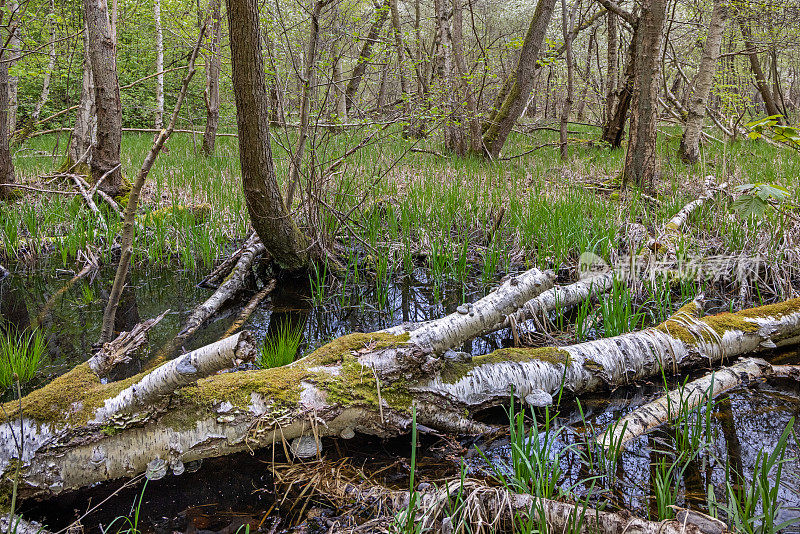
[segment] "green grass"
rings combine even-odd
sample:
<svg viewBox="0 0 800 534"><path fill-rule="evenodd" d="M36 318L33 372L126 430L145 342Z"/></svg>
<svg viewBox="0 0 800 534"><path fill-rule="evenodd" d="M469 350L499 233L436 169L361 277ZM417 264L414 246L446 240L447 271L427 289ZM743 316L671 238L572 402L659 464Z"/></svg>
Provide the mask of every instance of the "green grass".
<svg viewBox="0 0 800 534"><path fill-rule="evenodd" d="M12 385L17 379L22 384L29 382L36 376L43 358L47 350L47 345L44 337L39 331L18 333L14 331L10 331L0 334L0 390L4 390Z"/></svg>
<svg viewBox="0 0 800 534"><path fill-rule="evenodd" d="M266 338L257 359L257 365L262 368L267 368L280 367L293 362L297 353L303 337L303 328L300 326L294 326L287 322L281 322L273 335Z"/></svg>

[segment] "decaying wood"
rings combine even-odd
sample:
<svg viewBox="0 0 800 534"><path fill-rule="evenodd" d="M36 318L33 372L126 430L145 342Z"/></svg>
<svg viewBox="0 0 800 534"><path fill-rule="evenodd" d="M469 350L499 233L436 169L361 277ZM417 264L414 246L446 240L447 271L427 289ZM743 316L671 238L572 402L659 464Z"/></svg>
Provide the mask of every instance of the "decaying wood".
<svg viewBox="0 0 800 534"><path fill-rule="evenodd" d="M632 532L642 534L720 534L726 530L723 522L712 519L712 523L695 520L693 516L661 522L649 521L638 518L626 511L610 512L585 505L535 497L529 494L514 493L503 487L490 486L481 480L459 478L440 485L431 485L417 492L414 522L423 531L440 532L457 532L460 524L465 523L475 532L501 532L520 519L544 520L550 532L569 532L586 534ZM309 487L309 498L315 493L322 495L344 509L350 507L354 501L377 516L366 523L341 532L377 532L393 526L397 517L403 519L408 510L410 499L409 491L391 489L372 481L361 480L344 466L324 461L320 462L273 466L276 482L286 488L299 483ZM572 527L579 524L581 528L576 532ZM461 496L460 501L454 501L457 495Z"/></svg>
<svg viewBox="0 0 800 534"><path fill-rule="evenodd" d="M225 280L213 294L207 300L197 307L187 319L179 333L158 352L154 363L159 363L173 354L213 315L229 300L243 289L247 281L247 277L256 258L265 252L265 247L254 233L246 243L235 265Z"/></svg>
<svg viewBox="0 0 800 534"><path fill-rule="evenodd" d="M222 337L225 338L231 335L244 325L252 314L261 301L273 291L276 285L276 280L272 279L266 284L264 288L254 295L245 307L241 311L235 321L231 324Z"/></svg>
<svg viewBox="0 0 800 534"><path fill-rule="evenodd" d="M141 413L135 409L120 421L114 420L115 432L103 432L94 413L127 387L136 388L141 376L124 383L102 384L86 363L22 399L22 414L14 403L8 404L0 432L0 471L6 470L17 454L9 436L24 424L25 453L22 466L20 491L24 498L78 488L100 481L131 476L145 471L151 462L185 462L295 440L293 450L321 447L320 436L352 437L357 432L385 437L406 433L411 425L411 405L416 406L419 425L441 431L459 433L483 432L487 427L468 418L475 411L507 402L511 392L536 404L564 388L578 395L656 375L733 357L800 341L800 299L739 312L702 317L697 303L685 307L659 327L566 347L527 349L502 349L483 356L455 359L440 357L446 349L458 349L463 342L549 286L550 275L536 270L505 281L497 291L473 304L472 313L455 313L408 334L396 336L384 333L352 334L338 339L290 365L279 368L217 374L178 389Z"/></svg>
<svg viewBox="0 0 800 534"><path fill-rule="evenodd" d="M95 412L95 421L107 422L120 413L129 413L138 409L145 410L159 398L167 395L182 387L222 370L234 367L244 362L252 362L256 353L254 341L250 333L244 331L176 358L148 373L135 383L118 393L115 397L105 400L104 406Z"/></svg>
<svg viewBox="0 0 800 534"><path fill-rule="evenodd" d="M800 366L774 366L759 358L745 358L731 366L718 369L700 378L684 385L651 402L639 407L614 423L614 428L600 436L599 444L606 449L613 447L623 448L630 441L654 428L680 417L687 410L692 410L705 402L710 398L714 398L734 388L760 377L776 376L793 378L800 377Z"/></svg>
<svg viewBox="0 0 800 534"><path fill-rule="evenodd" d="M113 340L104 344L100 350L88 360L89 367L97 376L102 378L108 375L110 371L120 364L130 361L132 355L147 342L147 333L171 310L167 310L158 316L137 324L130 332L123 331Z"/></svg>

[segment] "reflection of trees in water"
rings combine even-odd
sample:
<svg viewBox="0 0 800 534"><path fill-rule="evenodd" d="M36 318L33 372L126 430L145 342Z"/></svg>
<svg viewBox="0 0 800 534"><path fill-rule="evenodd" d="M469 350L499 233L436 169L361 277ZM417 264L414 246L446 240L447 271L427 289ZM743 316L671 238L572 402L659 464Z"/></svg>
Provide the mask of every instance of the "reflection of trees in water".
<svg viewBox="0 0 800 534"><path fill-rule="evenodd" d="M0 327L4 331L14 330L21 331L28 328L30 324L30 317L27 306L25 297L25 293L15 282L13 274L0 281Z"/></svg>

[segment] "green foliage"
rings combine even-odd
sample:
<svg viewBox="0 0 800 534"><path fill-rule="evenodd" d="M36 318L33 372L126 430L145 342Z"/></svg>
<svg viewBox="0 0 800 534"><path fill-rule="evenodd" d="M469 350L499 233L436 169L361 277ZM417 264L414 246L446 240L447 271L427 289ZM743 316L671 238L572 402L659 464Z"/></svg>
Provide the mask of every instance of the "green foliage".
<svg viewBox="0 0 800 534"><path fill-rule="evenodd" d="M745 184L736 187L736 190L740 193L734 202L732 207L742 218L758 217L762 217L765 213L768 207L780 204L791 197L790 191L780 185L763 183L758 182Z"/></svg>
<svg viewBox="0 0 800 534"><path fill-rule="evenodd" d="M38 330L22 334L12 330L0 335L0 390L4 390L13 384L16 376L20 383L25 383L34 378L39 369L40 364L47 349L46 339Z"/></svg>
<svg viewBox="0 0 800 534"><path fill-rule="evenodd" d="M293 362L298 351L303 334L303 330L302 326L294 326L287 322L280 322L275 334L265 340L260 353L257 359L257 365L262 368L267 368L280 367Z"/></svg>
<svg viewBox="0 0 800 534"><path fill-rule="evenodd" d="M766 136L770 137L773 141L783 143L796 150L800 150L800 127L779 124L784 115L773 115L750 122L745 125L749 128L748 137L751 139L758 139Z"/></svg>

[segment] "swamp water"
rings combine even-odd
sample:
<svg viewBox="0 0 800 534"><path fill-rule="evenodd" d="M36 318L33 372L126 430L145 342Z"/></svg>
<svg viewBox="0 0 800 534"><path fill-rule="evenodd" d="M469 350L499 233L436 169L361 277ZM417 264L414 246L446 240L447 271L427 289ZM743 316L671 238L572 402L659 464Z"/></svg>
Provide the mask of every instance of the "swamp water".
<svg viewBox="0 0 800 534"><path fill-rule="evenodd" d="M252 530L286 531L298 523L311 530L328 531L332 518L345 512L313 492L311 481L299 479L287 484L274 479L269 464L287 462L279 448L207 460L198 465L188 465L185 474L147 482L140 507L138 529L144 532L171 532L220 531L231 534L245 524ZM366 274L328 291L326 298L311 299L317 288L307 280L284 280L245 325L260 340L273 335L278 324L290 324L303 330L300 352L304 354L334 338L355 331L373 331L398 324L442 317L463 302L476 300L488 292L476 275L464 284L434 283L422 268L413 275L386 284L381 291ZM593 435L635 407L663 393L663 385L657 380L582 399L580 406L566 397L549 430L539 435L553 444L547 453L560 469L559 486L577 496L626 508L643 517L657 517L653 496L657 465L664 459L674 459L682 454L674 428L663 427L630 443L617 461L587 467L584 443ZM771 452L791 417L800 418L800 384L787 381L768 381L737 388L713 403L697 451L684 453L683 472L679 478L677 504L709 513L709 502L725 503L729 474L735 470L748 482L754 479L753 468L759 452ZM94 278L79 280L57 300L40 325L48 340L48 356L44 359L39 384L85 360L99 336L104 300L114 274L112 269L102 268ZM141 320L172 310L150 333L150 350L154 351L174 336L192 309L212 293L195 285L204 274L149 267L135 269L118 315L117 329L128 329ZM120 490L80 522L86 532L103 532L119 516L133 517L132 505L142 493L143 481L136 484L107 483L39 503L25 503L21 512L30 518L42 520L54 531L62 529L116 491ZM460 442L422 435L417 453L417 480L430 484L458 475L461 464L468 475L492 477L496 471L507 474L512 449L506 437ZM325 454L333 464L346 457L348 468L390 488L406 489L410 470L410 437L381 441L367 436L354 440L324 440ZM13 273L0 283L0 309L4 323L23 328L32 323L48 301L73 275L51 267L8 265ZM776 522L800 516L800 431L788 438L777 497L782 506ZM217 340L235 318L243 302L238 302L213 318L184 348L191 349ZM477 339L463 349L479 355L511 343L508 331ZM788 351L770 358L781 363L800 363L800 351ZM485 421L508 426L508 417L501 409L485 414ZM126 530L131 525L116 522L109 531ZM536 412L540 424L545 412Z"/></svg>

